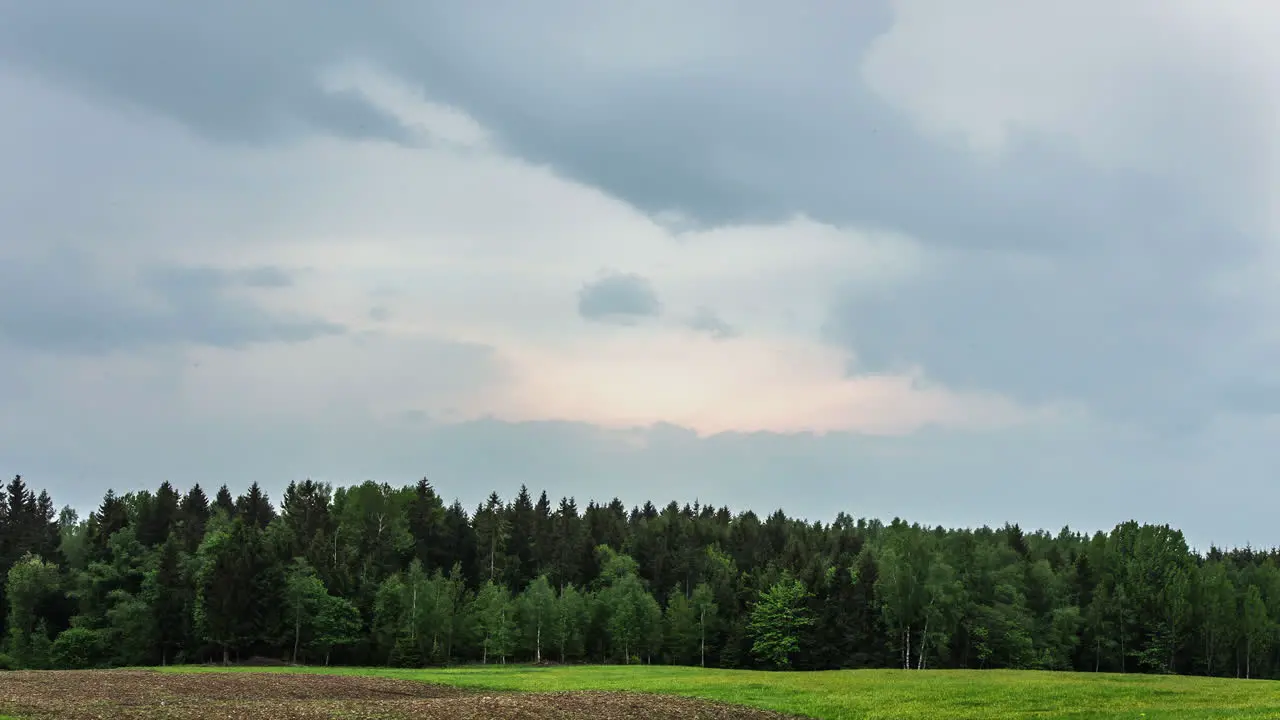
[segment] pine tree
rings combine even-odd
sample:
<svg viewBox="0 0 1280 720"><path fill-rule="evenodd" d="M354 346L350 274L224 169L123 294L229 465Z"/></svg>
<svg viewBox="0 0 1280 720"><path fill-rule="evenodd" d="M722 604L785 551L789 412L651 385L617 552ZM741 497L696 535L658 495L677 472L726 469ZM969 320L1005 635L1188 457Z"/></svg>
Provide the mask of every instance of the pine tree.
<svg viewBox="0 0 1280 720"><path fill-rule="evenodd" d="M509 586L517 591L522 589L535 577L536 563L534 543L537 530L537 525L533 502L526 486L522 484L509 513L508 544L508 553L512 560L506 572L506 581Z"/></svg>
<svg viewBox="0 0 1280 720"><path fill-rule="evenodd" d="M169 536L159 550L155 570L149 573L143 589L143 594L157 627L157 640L160 650L161 665L167 664L183 646L186 639L186 614L190 605L187 580L182 569L181 545L177 534Z"/></svg>
<svg viewBox="0 0 1280 720"><path fill-rule="evenodd" d="M408 528L414 543L414 553L427 572L438 570L447 570L451 563L445 520L445 509L443 503L425 476L415 486L413 495L408 504Z"/></svg>
<svg viewBox="0 0 1280 720"><path fill-rule="evenodd" d="M496 493L491 493L486 503L477 509L474 518L474 530L476 537L476 543L484 563L484 577L491 582L495 582L501 577L500 573L504 568L505 553L510 535L510 521L499 497Z"/></svg>
<svg viewBox="0 0 1280 720"><path fill-rule="evenodd" d="M275 517L275 510L267 497L256 481L250 485L246 494L239 497L236 502L236 517L244 518L245 522L257 529L264 529Z"/></svg>
<svg viewBox="0 0 1280 720"><path fill-rule="evenodd" d="M216 493L213 505L213 509L221 512L229 519L235 518L236 512L236 503L227 486L223 484Z"/></svg>
<svg viewBox="0 0 1280 720"><path fill-rule="evenodd" d="M200 485L196 484L187 493L184 497L179 508L179 524L183 550L188 553L195 553L204 537L210 511L208 499Z"/></svg>

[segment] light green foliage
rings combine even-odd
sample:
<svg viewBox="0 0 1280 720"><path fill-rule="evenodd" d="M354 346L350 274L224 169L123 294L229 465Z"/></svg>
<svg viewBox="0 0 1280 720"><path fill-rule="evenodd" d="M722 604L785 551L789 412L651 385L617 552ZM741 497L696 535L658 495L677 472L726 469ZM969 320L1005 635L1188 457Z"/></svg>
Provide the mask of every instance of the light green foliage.
<svg viewBox="0 0 1280 720"><path fill-rule="evenodd" d="M152 661L152 652L158 632L155 616L150 606L143 600L122 590L115 590L109 596L111 606L107 613L111 642L115 652L115 663L123 666L146 664Z"/></svg>
<svg viewBox="0 0 1280 720"><path fill-rule="evenodd" d="M461 619L465 594L465 587L459 566L448 576L437 569L424 585L419 604L418 636L425 655L436 662L448 662L451 656L454 636Z"/></svg>
<svg viewBox="0 0 1280 720"><path fill-rule="evenodd" d="M48 596L58 591L60 581L58 567L32 555L27 555L12 567L7 574L5 590L8 603L8 632L7 653L24 667L45 667L49 659L47 646L49 642L47 628L36 615L37 606Z"/></svg>
<svg viewBox="0 0 1280 720"><path fill-rule="evenodd" d="M1226 655L1225 662L1230 662L1229 646L1235 638L1237 616L1235 590L1226 566L1221 562L1209 562L1199 569L1199 603L1203 609L1204 624L1202 633L1204 646L1205 671L1212 674L1221 656Z"/></svg>
<svg viewBox="0 0 1280 720"><path fill-rule="evenodd" d="M327 594L322 597L314 623L310 647L323 654L325 665L329 663L330 652L334 648L352 644L359 641L363 627L359 610L348 600Z"/></svg>
<svg viewBox="0 0 1280 720"><path fill-rule="evenodd" d="M689 599L685 595L683 588L678 586L670 590L664 621L667 661L676 664L690 664L697 657L699 644L699 626L698 619Z"/></svg>
<svg viewBox="0 0 1280 720"><path fill-rule="evenodd" d="M290 620L293 630L293 643L292 658L297 663L303 641L310 642L315 633L315 620L319 617L320 611L329 596L323 584L309 563L300 558L296 558L286 577L285 603L286 615Z"/></svg>
<svg viewBox="0 0 1280 720"><path fill-rule="evenodd" d="M384 635L396 637L400 649L397 655L401 660L412 658L414 663L423 664L428 661L445 662L450 658L454 634L459 624L465 592L459 569L447 576L439 570L429 576L424 572L421 562L415 559L402 581L398 574L383 584L389 589L380 594L377 624L382 622L392 629L383 631ZM386 593L395 593L397 597L391 598Z"/></svg>
<svg viewBox="0 0 1280 720"><path fill-rule="evenodd" d="M698 623L699 639L699 666L705 666L705 661L708 632L715 628L718 622L718 608L711 586L706 583L701 583L695 587L691 601L691 607Z"/></svg>
<svg viewBox="0 0 1280 720"><path fill-rule="evenodd" d="M597 600L606 618L607 635L614 654L619 656L629 664L635 653L651 654L661 649L662 612L653 596L646 590L637 574L637 564L629 556L615 553L603 545L599 550L601 561L601 576L604 586L598 593Z"/></svg>
<svg viewBox="0 0 1280 720"><path fill-rule="evenodd" d="M557 599L552 628L552 641L558 650L560 662L580 658L585 651L585 634L589 620L588 597L570 583L564 587Z"/></svg>
<svg viewBox="0 0 1280 720"><path fill-rule="evenodd" d="M558 608L557 597L545 574L533 580L519 598L518 609L522 634L523 646L527 653L533 656L535 662L541 662L544 643L551 639L550 629L556 622L556 612Z"/></svg>
<svg viewBox="0 0 1280 720"><path fill-rule="evenodd" d="M1245 649L1245 678L1252 677L1252 664L1255 658L1263 656L1270 647L1274 629L1274 625L1269 615L1260 591L1257 586L1249 585L1242 600L1240 620Z"/></svg>
<svg viewBox="0 0 1280 720"><path fill-rule="evenodd" d="M195 610L195 622L205 640L224 648L224 661L229 647L234 645L241 637L238 616L243 600L242 583L236 581L239 572L237 552L229 527L225 530L211 522L210 529L199 550L200 559L197 580L197 600Z"/></svg>
<svg viewBox="0 0 1280 720"><path fill-rule="evenodd" d="M790 664L792 655L800 649L800 632L814 622L808 613L806 602L810 595L802 581L784 577L762 593L752 608L748 631L753 640L752 654L777 668L787 668Z"/></svg>
<svg viewBox="0 0 1280 720"><path fill-rule="evenodd" d="M389 484L367 481L359 485L335 490L333 498L333 511L338 520L338 527L332 542L339 559L340 572L347 578L362 578L377 583L400 567L398 559L409 553L413 546L413 537L409 534L406 510L411 494L409 489L394 489Z"/></svg>
<svg viewBox="0 0 1280 720"><path fill-rule="evenodd" d="M56 669L78 669L95 667L102 662L105 652L103 635L99 631L82 627L72 627L60 633L53 643L51 649L51 665Z"/></svg>
<svg viewBox="0 0 1280 720"><path fill-rule="evenodd" d="M937 718L966 718L970 720L1016 720L1032 717L1042 720L1218 720L1261 720L1280 717L1280 697L1272 683L1214 678L1029 671L921 671L871 670L812 672L759 672L663 666L577 666L535 667L510 665L405 671L363 668L334 670L345 674L410 679L479 690L542 692L589 691L621 691L672 694L746 705L820 719L933 720Z"/></svg>
<svg viewBox="0 0 1280 720"><path fill-rule="evenodd" d="M400 574L395 574L382 581L376 592L371 630L376 644L382 657L390 662L391 655L400 636L406 615L411 611L406 601L406 584Z"/></svg>
<svg viewBox="0 0 1280 720"><path fill-rule="evenodd" d="M497 657L503 665L515 649L516 629L516 617L515 606L508 590L503 586L487 581L481 587L469 609L475 634L482 640L482 663L487 663L491 657Z"/></svg>

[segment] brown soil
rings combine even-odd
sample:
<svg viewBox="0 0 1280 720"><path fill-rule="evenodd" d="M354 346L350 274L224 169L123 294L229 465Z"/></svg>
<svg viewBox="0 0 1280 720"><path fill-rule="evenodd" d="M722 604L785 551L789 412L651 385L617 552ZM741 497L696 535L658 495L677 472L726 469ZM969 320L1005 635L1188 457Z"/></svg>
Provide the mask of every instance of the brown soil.
<svg viewBox="0 0 1280 720"><path fill-rule="evenodd" d="M480 693L410 681L361 677L264 673L214 673L182 674L145 671L0 672L0 714L10 713L26 720L109 720L120 718L144 720L311 720L339 718L350 720L566 720L570 718L601 718L607 720L779 720L784 716L757 710L683 698L625 693Z"/></svg>

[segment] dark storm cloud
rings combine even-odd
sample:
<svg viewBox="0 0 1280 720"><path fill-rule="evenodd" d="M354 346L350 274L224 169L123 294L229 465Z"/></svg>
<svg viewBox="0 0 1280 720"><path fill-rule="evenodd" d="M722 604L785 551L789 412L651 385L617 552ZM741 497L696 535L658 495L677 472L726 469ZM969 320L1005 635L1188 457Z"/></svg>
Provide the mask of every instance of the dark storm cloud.
<svg viewBox="0 0 1280 720"><path fill-rule="evenodd" d="M646 211L678 210L702 224L775 220L799 212L827 222L905 231L952 259L918 283L878 297L851 296L834 307L829 334L858 353L861 369L919 365L944 382L996 390L1030 400L1073 398L1124 416L1193 416L1215 406L1244 364L1221 361L1255 315L1225 306L1206 288L1212 278L1248 258L1255 244L1232 213L1254 191L1232 183L1257 176L1256 168L1223 165L1261 161L1250 149L1248 93L1233 76L1165 74L1148 78L1143 96L1171 105L1148 110L1178 121L1152 125L1150 142L1168 148L1188 170L1177 178L1092 167L1064 138L1023 132L1001 159L982 158L924 137L861 80L858 69L871 42L893 25L887 2L824 5L820 12L795 12L773 2L723 6L724 18L708 18L709 6L668 3L649 15L602 23L594 6L565 0L501 6L388 2L371 5L307 1L178 4L156 0L120 0L112 3L13 3L0 26L0 59L92 92L164 112L213 139L259 141L286 137L300 127L404 142L404 129L353 96L325 94L314 83L321 69L349 58L369 58L425 89L430 98L459 106L493 131L502 147L619 196ZM681 40L690 59L661 60ZM1221 178L1213 193L1186 177Z"/></svg>
<svg viewBox="0 0 1280 720"><path fill-rule="evenodd" d="M593 282L584 283L578 294L578 313L586 320L616 324L632 324L642 319L661 315L661 304L650 282L645 278L635 274L614 273Z"/></svg>
<svg viewBox="0 0 1280 720"><path fill-rule="evenodd" d="M0 339L37 350L74 353L101 353L142 346L187 343L233 348L267 342L298 342L344 332L343 327L320 319L277 315L263 309L242 294L246 289L270 289L289 285L289 276L277 267L227 271L210 268L166 268L147 271L136 283L110 279L81 254L55 253L35 262L7 261L0 265Z"/></svg>

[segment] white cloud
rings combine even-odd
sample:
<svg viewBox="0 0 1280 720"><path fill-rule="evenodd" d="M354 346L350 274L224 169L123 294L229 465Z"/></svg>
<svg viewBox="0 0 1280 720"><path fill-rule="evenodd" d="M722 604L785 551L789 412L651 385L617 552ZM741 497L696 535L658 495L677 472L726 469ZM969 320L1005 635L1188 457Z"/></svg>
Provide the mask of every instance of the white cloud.
<svg viewBox="0 0 1280 720"><path fill-rule="evenodd" d="M893 0L895 19L891 30L873 41L861 71L866 82L928 133L965 144L982 153L1001 153L1024 133L1044 133L1068 139L1100 167L1134 169L1193 179L1190 174L1213 168L1256 164L1257 141L1273 143L1274 129L1261 124L1280 110L1280 96L1275 78L1280 76L1280 51L1273 39L1280 30L1280 6L1266 0L1249 0L1224 4L1182 0L1137 0L1121 3L1098 0L1047 4L1002 0L978 0L961 4L938 0Z"/></svg>

